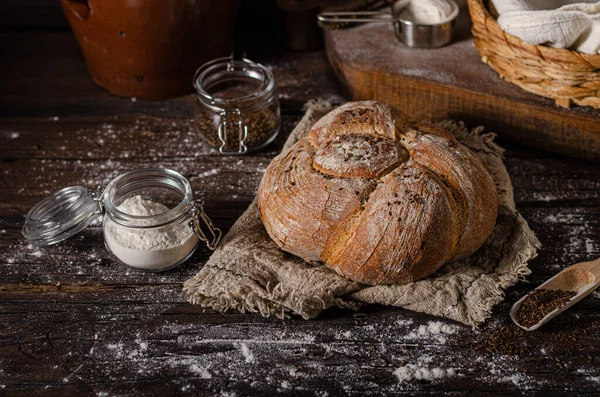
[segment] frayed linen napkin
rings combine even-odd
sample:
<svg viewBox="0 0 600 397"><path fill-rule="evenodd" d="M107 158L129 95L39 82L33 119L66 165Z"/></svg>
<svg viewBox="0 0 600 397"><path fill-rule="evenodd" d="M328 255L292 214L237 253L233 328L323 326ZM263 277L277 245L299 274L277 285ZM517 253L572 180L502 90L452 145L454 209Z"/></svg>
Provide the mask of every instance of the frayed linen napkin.
<svg viewBox="0 0 600 397"><path fill-rule="evenodd" d="M491 133L484 134L481 127L470 131L461 123L446 121L438 124L455 135L458 140L473 150L482 161L496 182L500 203L495 229L485 244L473 255L447 264L430 277L405 285L365 286L342 277L325 265L313 266L290 254L283 252L269 237L263 226L255 199L234 225L205 265L196 275L185 283L184 289L192 303L219 311L258 312L265 316L283 317L292 313L307 319L315 318L324 310L333 306L358 309L365 304L377 304L395 306L451 319L475 327L490 316L492 307L503 300L503 291L530 273L527 262L536 256L540 244L524 219L515 209L512 184L502 160L503 149L493 142L495 135ZM305 135L316 121L332 109L327 102L311 101L306 106L306 113L286 142L284 150L292 145Z"/></svg>

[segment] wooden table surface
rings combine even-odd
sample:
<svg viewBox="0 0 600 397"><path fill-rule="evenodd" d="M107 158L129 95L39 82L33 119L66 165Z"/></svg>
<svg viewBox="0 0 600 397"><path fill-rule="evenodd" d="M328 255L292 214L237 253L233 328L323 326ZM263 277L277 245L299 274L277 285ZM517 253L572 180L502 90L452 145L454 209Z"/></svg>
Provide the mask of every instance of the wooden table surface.
<svg viewBox="0 0 600 397"><path fill-rule="evenodd" d="M199 271L210 253L202 248L180 268L161 274L140 273L111 262L103 244L100 226L91 227L68 241L39 250L28 246L20 234L26 211L40 199L67 185L103 186L117 175L137 167L171 167L188 177L196 194L205 197L207 210L218 226L227 230L253 199L263 172L300 116L303 102L317 96L338 103L347 99L329 68L323 53L284 53L262 60L276 72L284 122L281 137L266 151L243 157L222 157L201 141L191 122L193 96L164 101L147 101L113 97L92 83L71 33L14 31L0 34L0 77L0 359L0 395L161 395L181 394L234 396L257 395L372 395L479 394L597 395L600 385L600 295L598 291L538 331L524 334L511 325L507 309L523 294L569 264L600 257L600 166L498 140L506 149L506 164L513 181L517 205L544 245L537 258L531 262L533 274L506 293L506 300L494 309L491 319L478 330L398 308L368 307L359 313L332 309L315 320L263 318L256 314L221 314L188 304L181 289L184 281ZM404 379L403 372L423 367L439 377L432 379ZM418 333L441 325L448 325L442 334Z"/></svg>

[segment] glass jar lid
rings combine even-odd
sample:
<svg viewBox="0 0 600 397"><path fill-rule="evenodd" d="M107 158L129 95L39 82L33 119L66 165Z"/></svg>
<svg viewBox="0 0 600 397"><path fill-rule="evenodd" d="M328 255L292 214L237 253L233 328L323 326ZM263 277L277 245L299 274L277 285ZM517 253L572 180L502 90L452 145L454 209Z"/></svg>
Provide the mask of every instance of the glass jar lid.
<svg viewBox="0 0 600 397"><path fill-rule="evenodd" d="M74 235L84 229L102 213L99 201L102 191L90 191L82 186L71 186L63 189L44 199L31 208L27 214L22 233L28 242L34 246L44 246L54 244L64 240Z"/></svg>
<svg viewBox="0 0 600 397"><path fill-rule="evenodd" d="M198 97L206 107L216 112L233 109L244 111L265 107L268 100L275 95L275 79L273 73L265 66L245 58L237 60L231 56L213 60L201 66L196 72L194 79L194 86L198 92Z"/></svg>

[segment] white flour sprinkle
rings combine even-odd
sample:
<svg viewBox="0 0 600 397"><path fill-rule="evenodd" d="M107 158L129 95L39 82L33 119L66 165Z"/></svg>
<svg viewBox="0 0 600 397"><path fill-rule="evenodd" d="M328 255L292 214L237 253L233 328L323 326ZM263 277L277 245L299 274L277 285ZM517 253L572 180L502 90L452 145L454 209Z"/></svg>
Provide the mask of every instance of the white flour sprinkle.
<svg viewBox="0 0 600 397"><path fill-rule="evenodd" d="M210 170L202 173L198 175L198 178L203 178L218 174L219 173L219 169L215 168L215 169Z"/></svg>
<svg viewBox="0 0 600 397"><path fill-rule="evenodd" d="M512 383L517 386L524 386L524 381L525 383L528 379L526 375L521 374L515 374L501 378L501 381L505 383ZM528 387L523 387L526 388Z"/></svg>
<svg viewBox="0 0 600 397"><path fill-rule="evenodd" d="M566 214L561 213L557 214L551 214L547 216L546 217L546 221L552 223L566 223L572 220L575 216L576 215L570 213Z"/></svg>
<svg viewBox="0 0 600 397"><path fill-rule="evenodd" d="M179 357L170 357L165 361L170 367L174 369L181 368L187 369L192 375L196 375L202 379L211 379L212 375L206 366L201 364L204 363L200 358L196 357L187 357L183 358Z"/></svg>
<svg viewBox="0 0 600 397"><path fill-rule="evenodd" d="M454 368L450 368L430 367L429 364L434 360L429 356L423 356L418 358L416 364L408 364L396 369L393 373L397 378L399 383L408 382L414 380L426 380L430 381L437 380L447 377L456 375L456 372Z"/></svg>
<svg viewBox="0 0 600 397"><path fill-rule="evenodd" d="M405 337L408 339L433 339L441 344L445 344L447 340L445 335L456 334L458 331L458 326L450 324L445 324L440 321L432 321L425 325L420 325L417 330L411 332Z"/></svg>
<svg viewBox="0 0 600 397"><path fill-rule="evenodd" d="M292 386L290 382L285 380L281 382L281 387L285 389L290 389Z"/></svg>
<svg viewBox="0 0 600 397"><path fill-rule="evenodd" d="M255 361L255 359L253 354L246 343L241 343L240 346L241 351L245 359L246 363L254 363Z"/></svg>
<svg viewBox="0 0 600 397"><path fill-rule="evenodd" d="M558 199L555 195L546 194L544 193L535 192L534 191L533 196L536 200L547 202L554 201Z"/></svg>
<svg viewBox="0 0 600 397"><path fill-rule="evenodd" d="M585 243L585 247L586 251L588 254L592 254L594 250L594 245L592 240L588 238L587 237L584 241Z"/></svg>
<svg viewBox="0 0 600 397"><path fill-rule="evenodd" d="M190 365L190 371L194 373L199 375L202 379L211 379L212 375L206 369L195 364Z"/></svg>
<svg viewBox="0 0 600 397"><path fill-rule="evenodd" d="M413 324L414 320L409 318L407 319L400 319L395 321L396 325L403 327Z"/></svg>
<svg viewBox="0 0 600 397"><path fill-rule="evenodd" d="M345 331L337 336L338 339L345 339L350 338L352 334L351 331Z"/></svg>

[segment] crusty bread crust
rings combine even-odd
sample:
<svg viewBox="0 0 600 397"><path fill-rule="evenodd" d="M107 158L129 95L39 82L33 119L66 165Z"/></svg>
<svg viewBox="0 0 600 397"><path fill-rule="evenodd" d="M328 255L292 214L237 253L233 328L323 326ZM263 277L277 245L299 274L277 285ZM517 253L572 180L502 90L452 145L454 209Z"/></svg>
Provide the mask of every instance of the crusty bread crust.
<svg viewBox="0 0 600 397"><path fill-rule="evenodd" d="M324 116L312 128L308 135L274 159L267 169L258 191L258 203L263 223L269 235L282 249L310 262L323 262L345 277L364 284L403 284L423 278L433 273L446 262L471 254L483 244L492 231L497 216L498 198L493 180L477 157L450 134L432 124L415 122L396 109L376 101L349 102Z"/></svg>

